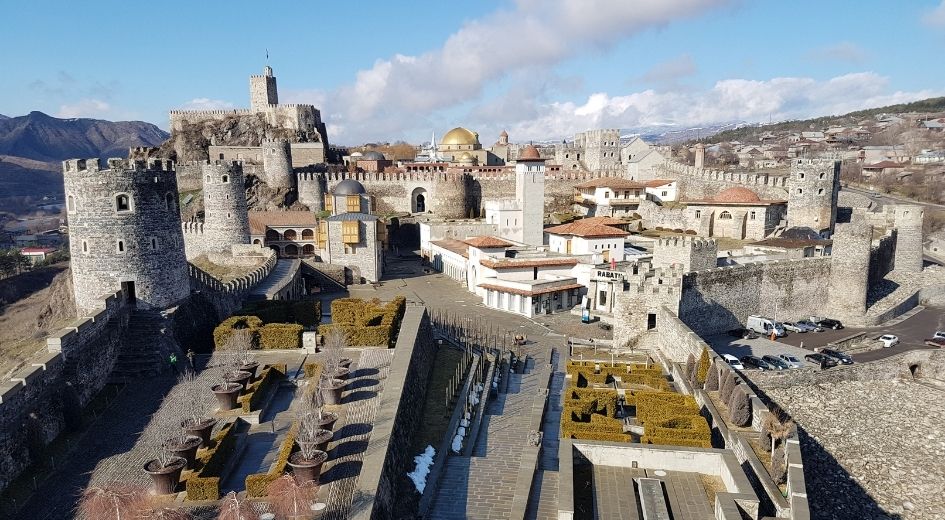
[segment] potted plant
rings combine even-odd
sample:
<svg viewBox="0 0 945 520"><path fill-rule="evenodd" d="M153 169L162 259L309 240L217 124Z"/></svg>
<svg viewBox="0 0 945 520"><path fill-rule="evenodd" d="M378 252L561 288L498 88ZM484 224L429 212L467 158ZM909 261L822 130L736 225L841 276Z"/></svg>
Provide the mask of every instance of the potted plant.
<svg viewBox="0 0 945 520"><path fill-rule="evenodd" d="M296 442L300 448L289 456L288 464L299 481L318 481L322 466L327 459L327 452L320 447L326 447L332 436L331 431L314 428L313 424L306 425L302 422Z"/></svg>
<svg viewBox="0 0 945 520"><path fill-rule="evenodd" d="M187 371L179 378L177 388L180 389L185 418L181 423L181 427L187 434L199 437L201 440L200 447L207 447L213 428L218 420L209 415L209 407L204 399L203 391L194 371Z"/></svg>
<svg viewBox="0 0 945 520"><path fill-rule="evenodd" d="M323 372L332 378L339 379L346 379L350 370L351 359L343 357L344 349L347 348L347 339L343 331L339 328L333 328L325 335L324 350L324 362L325 364Z"/></svg>
<svg viewBox="0 0 945 520"><path fill-rule="evenodd" d="M278 479L270 483L267 489L269 501L278 518L282 518L298 520L312 518L312 511L317 509L316 499L319 486L316 482L310 480L306 481L298 479L291 475L284 475Z"/></svg>
<svg viewBox="0 0 945 520"><path fill-rule="evenodd" d="M185 468L192 468L196 458L197 449L202 445L202 439L198 436L189 434L185 431L181 430L174 436L165 440L166 450L174 455L185 459L186 463Z"/></svg>
<svg viewBox="0 0 945 520"><path fill-rule="evenodd" d="M229 381L224 373L220 379L220 382L211 388L217 399L220 411L226 411L231 410L237 407L237 400L239 395L242 390L242 386L238 382Z"/></svg>
<svg viewBox="0 0 945 520"><path fill-rule="evenodd" d="M219 513L216 520L259 520L259 516L253 509L249 502L240 498L235 492L231 491L222 499L219 505Z"/></svg>
<svg viewBox="0 0 945 520"><path fill-rule="evenodd" d="M239 385L239 392L241 393L245 391L252 377L252 373L237 369L229 371L224 374L224 378L227 382Z"/></svg>
<svg viewBox="0 0 945 520"><path fill-rule="evenodd" d="M247 329L238 329L233 331L230 337L227 341L225 349L233 358L235 369L237 371L249 372L251 374L250 378L254 380L259 364L252 351L255 347L253 335L251 331Z"/></svg>
<svg viewBox="0 0 945 520"><path fill-rule="evenodd" d="M305 388L300 405L304 411L314 415L318 428L332 431L339 416L333 412L324 410L324 399L321 393L315 385L308 384Z"/></svg>
<svg viewBox="0 0 945 520"><path fill-rule="evenodd" d="M328 376L324 374L320 377L319 385L320 391L324 404L331 405L337 405L341 404L343 390L346 385L346 381Z"/></svg>
<svg viewBox="0 0 945 520"><path fill-rule="evenodd" d="M165 440L174 437L178 432L176 425L170 421L160 421L161 426L153 438L156 442L156 457L146 462L143 466L144 470L151 476L153 483L152 489L155 495L165 495L174 493L179 482L181 473L187 463L186 459L171 452Z"/></svg>

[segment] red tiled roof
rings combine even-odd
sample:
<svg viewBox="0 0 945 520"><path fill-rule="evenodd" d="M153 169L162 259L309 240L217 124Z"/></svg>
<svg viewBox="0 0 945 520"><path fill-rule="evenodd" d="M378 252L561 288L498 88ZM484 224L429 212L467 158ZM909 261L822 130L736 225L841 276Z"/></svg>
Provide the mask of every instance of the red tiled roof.
<svg viewBox="0 0 945 520"><path fill-rule="evenodd" d="M582 288L584 286L580 284L572 284L561 286L556 286L537 289L533 291L530 291L490 284L479 284L478 287L490 290L513 294L517 294L523 296L534 296L567 290Z"/></svg>
<svg viewBox="0 0 945 520"><path fill-rule="evenodd" d="M647 187L658 187L667 185L677 181L674 180L658 179L643 181L641 182Z"/></svg>
<svg viewBox="0 0 945 520"><path fill-rule="evenodd" d="M570 235L589 238L598 237L605 237L628 236L627 232L610 226L601 224L594 222L587 222L585 218L566 224L547 228L545 231L552 234L565 235Z"/></svg>
<svg viewBox="0 0 945 520"><path fill-rule="evenodd" d="M763 200L753 191L747 188L738 186L725 189L714 197L707 199L684 200L680 202L691 204L720 205L733 205L756 206L778 204L786 202L782 200Z"/></svg>
<svg viewBox="0 0 945 520"><path fill-rule="evenodd" d="M512 247L514 244L493 236L480 236L468 238L463 241L467 245L478 248L501 248Z"/></svg>
<svg viewBox="0 0 945 520"><path fill-rule="evenodd" d="M319 223L315 213L308 211L248 211L250 233L254 235L264 235L267 227L272 227L276 228L285 227L302 227L315 229Z"/></svg>
<svg viewBox="0 0 945 520"><path fill-rule="evenodd" d="M592 222L598 224L609 226L613 226L624 225L631 223L629 221L622 220L607 216L597 216L595 217L587 217L580 220L583 222Z"/></svg>
<svg viewBox="0 0 945 520"><path fill-rule="evenodd" d="M634 189L647 187L646 184L636 181L619 177L603 177L574 185L575 188L592 188L605 187L613 189Z"/></svg>
<svg viewBox="0 0 945 520"><path fill-rule="evenodd" d="M453 239L442 239L444 240L432 241L430 243L439 247L460 255L468 259L468 247L466 243L462 241Z"/></svg>
<svg viewBox="0 0 945 520"><path fill-rule="evenodd" d="M50 253L56 251L56 248L38 247L25 247L20 250L22 254L37 253Z"/></svg>
<svg viewBox="0 0 945 520"><path fill-rule="evenodd" d="M491 269L505 269L529 267L558 266L572 266L578 263L577 258L561 257L556 257L552 258L530 259L524 259L520 260L503 258L498 260L489 258L484 258L480 259L480 264Z"/></svg>

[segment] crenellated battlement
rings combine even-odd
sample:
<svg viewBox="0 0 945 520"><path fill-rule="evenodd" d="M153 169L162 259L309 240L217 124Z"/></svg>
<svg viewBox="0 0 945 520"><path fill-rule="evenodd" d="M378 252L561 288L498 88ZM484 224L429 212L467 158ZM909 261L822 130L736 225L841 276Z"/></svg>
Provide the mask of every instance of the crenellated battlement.
<svg viewBox="0 0 945 520"><path fill-rule="evenodd" d="M686 237L675 236L671 237L662 237L657 240L657 247L667 247L682 248L696 250L717 250L717 245L714 239L699 237Z"/></svg>
<svg viewBox="0 0 945 520"><path fill-rule="evenodd" d="M764 173L732 172L721 170L698 168L667 159L657 167L658 174L669 176L682 176L700 179L708 181L722 182L747 186L764 186L780 188L786 188L788 176Z"/></svg>
<svg viewBox="0 0 945 520"><path fill-rule="evenodd" d="M204 235L204 223L197 221L187 221L182 223L182 232L186 235Z"/></svg>
<svg viewBox="0 0 945 520"><path fill-rule="evenodd" d="M172 116L193 116L197 117L202 116L241 115L250 115L254 113L251 109L225 109L203 110L185 110L179 109L177 110L172 110L168 113Z"/></svg>
<svg viewBox="0 0 945 520"><path fill-rule="evenodd" d="M115 170L158 172L176 172L176 166L174 161L166 159L150 157L146 159L134 159L110 158L106 160L106 168L102 170L99 158L79 159L70 159L62 162L62 170L64 174L89 173L94 173L102 171Z"/></svg>
<svg viewBox="0 0 945 520"><path fill-rule="evenodd" d="M234 294L242 294L254 287L268 276L277 263L276 253L272 249L259 247L260 253L266 257L265 262L248 273L227 283L223 282L189 262L187 265L192 285L195 289Z"/></svg>

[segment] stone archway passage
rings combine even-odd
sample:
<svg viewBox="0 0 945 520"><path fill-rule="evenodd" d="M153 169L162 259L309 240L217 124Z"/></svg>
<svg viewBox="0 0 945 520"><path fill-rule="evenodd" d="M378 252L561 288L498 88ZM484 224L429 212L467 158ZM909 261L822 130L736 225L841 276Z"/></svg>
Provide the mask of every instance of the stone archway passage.
<svg viewBox="0 0 945 520"><path fill-rule="evenodd" d="M411 213L424 213L427 211L428 199L427 200L428 194L424 188L419 187L414 189L411 195Z"/></svg>

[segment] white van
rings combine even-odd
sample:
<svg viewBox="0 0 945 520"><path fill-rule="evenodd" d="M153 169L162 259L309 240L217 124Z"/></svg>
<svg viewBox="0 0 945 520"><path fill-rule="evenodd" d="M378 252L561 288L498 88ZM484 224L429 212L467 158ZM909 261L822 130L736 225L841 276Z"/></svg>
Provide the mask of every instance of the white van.
<svg viewBox="0 0 945 520"><path fill-rule="evenodd" d="M773 330L777 338L787 336L785 329L781 323L769 318L758 315L750 315L747 320L746 328L770 338Z"/></svg>

